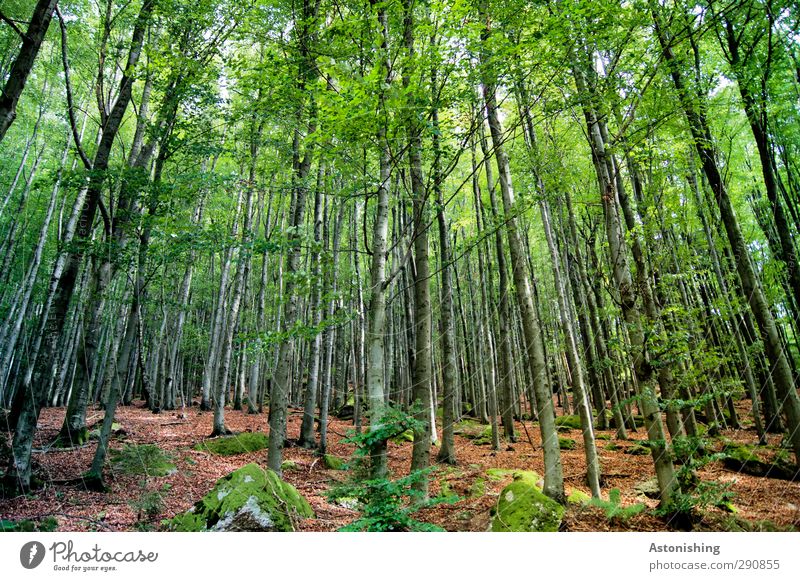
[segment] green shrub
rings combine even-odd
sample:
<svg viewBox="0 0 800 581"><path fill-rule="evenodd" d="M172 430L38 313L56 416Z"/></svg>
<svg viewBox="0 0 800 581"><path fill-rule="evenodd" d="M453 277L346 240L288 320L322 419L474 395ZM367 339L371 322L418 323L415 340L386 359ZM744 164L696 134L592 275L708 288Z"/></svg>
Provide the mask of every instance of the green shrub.
<svg viewBox="0 0 800 581"><path fill-rule="evenodd" d="M357 444L353 459L347 464L353 467L349 481L334 487L328 492L328 497L333 503L338 499L347 498L361 515L356 521L338 530L345 531L383 532L390 531L443 531L439 527L413 519L413 514L422 508L443 502L455 502L459 498L453 496L425 499L418 486L428 478L434 467L418 471L397 479L384 478L378 479L369 478L366 474L370 452L377 445L385 442L409 429L413 430L421 427L413 417L399 409L390 407L385 412L379 429L362 433L350 432L345 442Z"/></svg>
<svg viewBox="0 0 800 581"><path fill-rule="evenodd" d="M34 520L24 519L18 521L10 520L0 520L0 532L53 532L57 530L58 526L58 522L56 518L52 516L48 516L39 520L38 522Z"/></svg>
<svg viewBox="0 0 800 581"><path fill-rule="evenodd" d="M626 521L645 510L645 506L642 502L627 506L622 506L620 498L621 494L619 489L615 488L609 491L609 500L605 500L597 498L592 498L587 505L600 508L604 511L606 518L613 523L621 523Z"/></svg>

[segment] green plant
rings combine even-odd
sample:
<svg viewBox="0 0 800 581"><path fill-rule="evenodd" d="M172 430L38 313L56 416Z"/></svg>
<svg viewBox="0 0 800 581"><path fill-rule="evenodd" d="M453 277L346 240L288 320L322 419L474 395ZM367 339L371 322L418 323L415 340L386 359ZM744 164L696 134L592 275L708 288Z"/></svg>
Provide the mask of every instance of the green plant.
<svg viewBox="0 0 800 581"><path fill-rule="evenodd" d="M24 519L19 521L9 520L0 520L0 532L53 532L57 530L58 526L58 522L56 518L52 516L42 517L38 522L32 520Z"/></svg>
<svg viewBox="0 0 800 581"><path fill-rule="evenodd" d="M698 437L683 437L674 439L672 445L675 458L681 463L676 470L676 478L680 488L672 494L669 503L665 503L655 511L658 516L690 520L697 511L713 506L733 513L732 501L734 494L729 490L730 485L725 483L701 481L698 476L698 470L710 463L726 458L726 453L709 453L708 441Z"/></svg>
<svg viewBox="0 0 800 581"><path fill-rule="evenodd" d="M111 464L115 471L130 475L142 475L146 477L162 477L174 473L176 469L171 456L155 445L151 444L132 445L127 444L119 450L111 450L110 455Z"/></svg>
<svg viewBox="0 0 800 581"><path fill-rule="evenodd" d="M735 496L730 490L730 484L717 482L699 481L686 491L680 490L673 493L669 503L659 507L654 511L657 516L667 517L673 520L682 521L691 520L697 510L701 511L712 506L731 512L736 512L731 502Z"/></svg>
<svg viewBox="0 0 800 581"><path fill-rule="evenodd" d="M430 476L433 467L417 471L398 479L385 478L373 479L366 476L370 452L377 446L408 430L418 428L419 424L413 417L399 409L390 407L383 414L380 428L360 434L353 432L349 433L346 441L356 444L356 450L349 465L354 467L349 481L331 489L327 497L332 500L344 498L352 499L360 517L340 530L345 531L443 531L439 527L416 520L412 515L422 508L443 502L455 502L459 498L454 496L425 499L419 485Z"/></svg>
<svg viewBox="0 0 800 581"><path fill-rule="evenodd" d="M621 523L626 521L640 513L646 508L642 502L627 506L621 506L620 490L616 488L609 490L609 500L604 500L600 498L592 498L587 505L600 508L604 511L606 518L613 523Z"/></svg>
<svg viewBox="0 0 800 581"><path fill-rule="evenodd" d="M412 515L421 508L445 501L450 502L452 498L424 500L422 493L414 487L428 476L432 469L417 471L398 479L381 479L367 480L338 486L334 496L352 498L356 500L355 508L361 515L358 519L339 530L344 531L383 532L396 531L444 531L439 527L416 520Z"/></svg>

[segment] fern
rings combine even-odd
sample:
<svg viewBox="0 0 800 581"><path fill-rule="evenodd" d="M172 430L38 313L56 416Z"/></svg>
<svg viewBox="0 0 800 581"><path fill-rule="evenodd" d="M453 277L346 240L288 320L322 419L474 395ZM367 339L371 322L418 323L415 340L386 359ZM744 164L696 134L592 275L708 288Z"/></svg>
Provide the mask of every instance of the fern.
<svg viewBox="0 0 800 581"><path fill-rule="evenodd" d="M638 503L627 506L621 506L620 490L616 488L609 490L609 500L605 500L598 498L592 498L588 504L603 510L607 519L611 522L621 523L626 521L645 510L646 506L642 503Z"/></svg>

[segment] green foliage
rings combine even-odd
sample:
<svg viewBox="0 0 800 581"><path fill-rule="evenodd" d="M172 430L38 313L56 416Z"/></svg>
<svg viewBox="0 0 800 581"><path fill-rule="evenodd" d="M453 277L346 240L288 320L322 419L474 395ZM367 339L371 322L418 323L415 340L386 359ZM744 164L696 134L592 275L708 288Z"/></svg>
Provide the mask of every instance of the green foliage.
<svg viewBox="0 0 800 581"><path fill-rule="evenodd" d="M655 511L656 515L664 517L684 519L690 519L700 512L710 507L716 507L731 512L735 512L732 501L736 495L730 490L730 483L725 483L705 481L698 481L673 493L669 503L662 504Z"/></svg>
<svg viewBox="0 0 800 581"><path fill-rule="evenodd" d="M134 526L137 530L146 531L153 529L153 520L157 518L163 511L165 506L164 499L164 493L170 489L169 485L165 485L159 490L148 490L146 486L146 481L143 481L140 495L129 502L130 506L137 513L137 520Z"/></svg>
<svg viewBox="0 0 800 581"><path fill-rule="evenodd" d="M691 520L697 513L713 506L730 512L734 510L731 503L735 495L730 491L730 484L724 483L701 481L698 476L698 470L725 457L725 453L709 453L710 442L702 438L686 436L673 439L672 448L675 458L680 461L675 474L679 487L672 495L669 503L664 503L656 509L656 515L687 520Z"/></svg>
<svg viewBox="0 0 800 581"><path fill-rule="evenodd" d="M351 431L346 441L357 445L352 463L355 468L350 481L333 487L327 495L331 501L343 498L352 499L360 517L340 530L377 532L396 531L443 531L439 527L413 519L413 514L422 508L445 502L455 502L458 498L451 495L426 500L419 484L428 479L435 467L430 467L397 479L386 478L372 479L365 476L366 460L374 447L410 429L421 428L420 423L411 415L398 408L388 407L382 417L380 427L373 431L368 430L360 434Z"/></svg>
<svg viewBox="0 0 800 581"><path fill-rule="evenodd" d="M365 480L339 486L330 492L329 498L351 498L357 501L355 508L359 511L361 516L352 523L341 528L340 531L386 532L411 531L423 532L444 531L439 527L413 519L413 514L422 508L443 502L453 502L453 496L425 500L423 494L415 487L428 478L433 468L424 470L417 471L398 479L385 479Z"/></svg>
<svg viewBox="0 0 800 581"><path fill-rule="evenodd" d="M162 477L174 473L176 469L172 457L157 446L152 444L144 444L138 445L126 444L119 450L111 450L109 456L113 469L128 475L140 475L148 477Z"/></svg>
<svg viewBox="0 0 800 581"><path fill-rule="evenodd" d="M22 519L18 521L10 520L0 520L0 532L55 532L58 528L58 522L56 518L52 516L48 516L37 520Z"/></svg>
<svg viewBox="0 0 800 581"><path fill-rule="evenodd" d="M589 506L594 506L603 510L607 519L611 522L616 524L623 523L645 510L646 506L642 503L638 503L626 506L621 506L621 494L619 489L614 488L609 491L609 499L605 500L598 498L592 498L588 503Z"/></svg>

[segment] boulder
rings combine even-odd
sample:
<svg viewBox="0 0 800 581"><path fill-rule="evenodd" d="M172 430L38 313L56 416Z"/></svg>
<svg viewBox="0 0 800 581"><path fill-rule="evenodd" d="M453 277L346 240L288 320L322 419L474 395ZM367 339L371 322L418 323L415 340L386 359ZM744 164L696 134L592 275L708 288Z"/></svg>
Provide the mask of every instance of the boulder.
<svg viewBox="0 0 800 581"><path fill-rule="evenodd" d="M537 481L529 474L522 472L516 474L513 482L504 488L493 511L490 531L495 532L558 532L564 513L564 507L543 494L537 486Z"/></svg>
<svg viewBox="0 0 800 581"><path fill-rule="evenodd" d="M650 449L647 445L640 443L636 443L626 448L622 453L629 455L647 455L651 453Z"/></svg>
<svg viewBox="0 0 800 581"><path fill-rule="evenodd" d="M208 439L196 444L195 449L222 456L230 456L248 453L268 448L269 444L268 436L259 432L245 432L237 434Z"/></svg>
<svg viewBox="0 0 800 581"><path fill-rule="evenodd" d="M578 415L566 415L562 416L556 416L555 421L556 426L565 428L570 429L574 429L578 430L582 429L580 418Z"/></svg>
<svg viewBox="0 0 800 581"><path fill-rule="evenodd" d="M725 467L731 470L755 476L766 477L788 480L797 480L800 476L800 470L788 460L788 454L783 450L779 449L775 451L768 448L746 445L739 446L729 443L724 447L722 460Z"/></svg>
<svg viewBox="0 0 800 581"><path fill-rule="evenodd" d="M634 491L638 494L653 499L660 499L660 490L657 479L654 477L638 483L634 487Z"/></svg>
<svg viewBox="0 0 800 581"><path fill-rule="evenodd" d="M184 532L209 531L220 531L229 532L294 531L297 519L314 517L312 508L293 486L281 480L275 472L264 469L252 462L218 480L212 490L186 512L178 515L165 523L168 530Z"/></svg>

